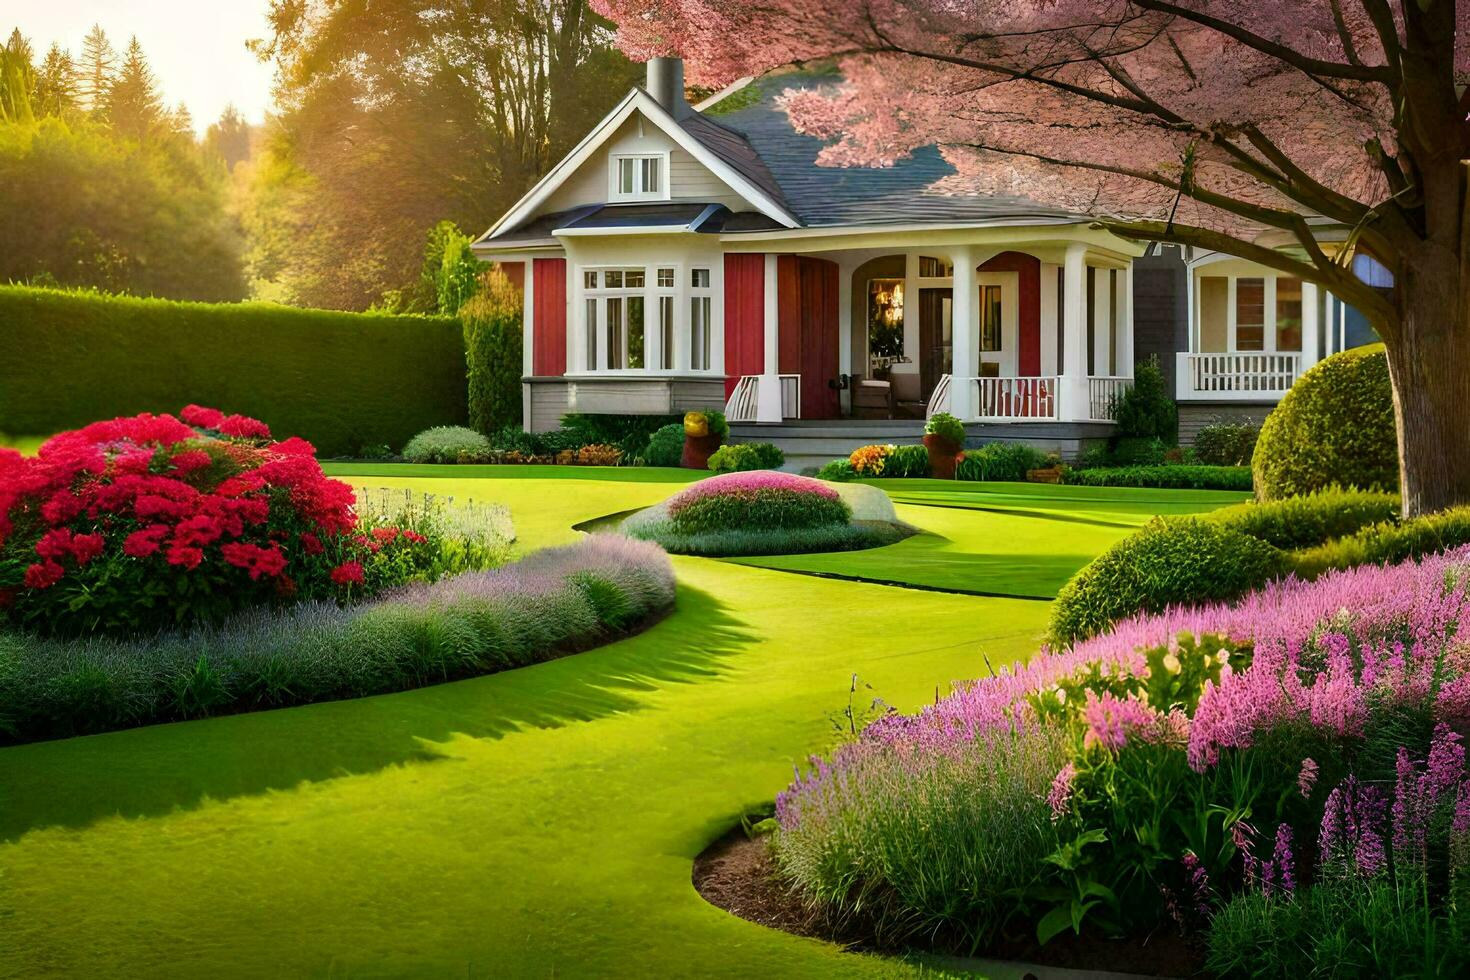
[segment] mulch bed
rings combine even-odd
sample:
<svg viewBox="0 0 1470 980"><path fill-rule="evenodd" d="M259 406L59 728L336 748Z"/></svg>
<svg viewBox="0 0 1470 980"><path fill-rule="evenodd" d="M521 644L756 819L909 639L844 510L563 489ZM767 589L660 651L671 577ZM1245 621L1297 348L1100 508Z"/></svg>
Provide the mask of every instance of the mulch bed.
<svg viewBox="0 0 1470 980"><path fill-rule="evenodd" d="M838 923L807 908L803 900L776 876L765 838L750 839L738 825L695 858L692 877L695 888L707 902L749 921L797 935L833 941L857 949L889 953L901 952L875 942L854 923ZM1077 970L1103 971L1152 977L1190 977L1202 974L1202 950L1187 938L1162 931L1155 936L1117 940L1088 935L1063 934L1042 947L1033 942L1007 942L982 952L989 958Z"/></svg>

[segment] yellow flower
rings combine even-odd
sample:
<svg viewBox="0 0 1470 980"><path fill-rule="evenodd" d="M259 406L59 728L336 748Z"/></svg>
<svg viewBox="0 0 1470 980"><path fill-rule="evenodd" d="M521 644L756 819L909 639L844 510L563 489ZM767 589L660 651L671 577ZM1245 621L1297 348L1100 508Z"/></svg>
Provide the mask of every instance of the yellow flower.
<svg viewBox="0 0 1470 980"><path fill-rule="evenodd" d="M1163 657L1162 662L1165 669L1171 674L1179 674L1181 670L1181 664L1178 658L1174 653L1170 652Z"/></svg>

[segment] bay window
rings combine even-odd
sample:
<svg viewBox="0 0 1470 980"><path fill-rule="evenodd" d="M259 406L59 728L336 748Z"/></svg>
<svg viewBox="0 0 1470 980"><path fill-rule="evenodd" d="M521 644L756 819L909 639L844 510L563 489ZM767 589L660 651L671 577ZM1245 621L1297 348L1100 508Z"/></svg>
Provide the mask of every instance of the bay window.
<svg viewBox="0 0 1470 980"><path fill-rule="evenodd" d="M580 268L582 292L579 361L586 372L646 371L651 372L712 371L713 289L711 268L681 269L676 265L651 265L647 267Z"/></svg>

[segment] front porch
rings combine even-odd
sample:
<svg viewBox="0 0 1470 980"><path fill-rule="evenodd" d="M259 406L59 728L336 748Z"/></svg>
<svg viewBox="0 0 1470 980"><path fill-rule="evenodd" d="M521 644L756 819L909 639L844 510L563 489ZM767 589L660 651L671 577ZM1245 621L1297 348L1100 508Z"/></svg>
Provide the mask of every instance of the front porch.
<svg viewBox="0 0 1470 980"><path fill-rule="evenodd" d="M1106 242L1076 240L1076 228L1063 226L996 244L993 228L987 242L895 248L811 247L795 255L763 252L762 347L750 360L760 373L731 374L725 411L732 423L772 425L811 420L919 420L946 411L968 423L1006 425L1111 424L1117 398L1133 383L1132 257ZM1054 230L1057 240L1036 240Z"/></svg>

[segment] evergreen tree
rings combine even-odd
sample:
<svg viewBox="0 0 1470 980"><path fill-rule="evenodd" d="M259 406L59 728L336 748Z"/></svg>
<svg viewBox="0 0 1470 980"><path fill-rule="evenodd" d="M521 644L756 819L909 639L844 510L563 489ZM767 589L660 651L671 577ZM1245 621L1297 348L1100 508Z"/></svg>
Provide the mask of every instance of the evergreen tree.
<svg viewBox="0 0 1470 980"><path fill-rule="evenodd" d="M137 38L132 36L117 77L107 92L105 102L107 119L115 131L122 135L142 140L165 121L165 114L154 78Z"/></svg>
<svg viewBox="0 0 1470 980"><path fill-rule="evenodd" d="M13 122L30 120L33 116L33 99L36 82L35 72L32 63L32 50L28 41L22 36L17 28L12 33L4 48L0 50L0 121Z"/></svg>
<svg viewBox="0 0 1470 980"><path fill-rule="evenodd" d="M251 131L248 123L233 105L228 105L222 113L218 122L211 124L205 135L205 146L223 160L226 170L233 171L236 164L249 159Z"/></svg>
<svg viewBox="0 0 1470 980"><path fill-rule="evenodd" d="M35 96L35 111L38 116L59 116L78 105L78 93L76 67L70 53L53 43L42 62L37 77Z"/></svg>
<svg viewBox="0 0 1470 980"><path fill-rule="evenodd" d="M191 113L184 102L179 101L171 111L166 113L166 122L168 130L175 135L192 140L194 127Z"/></svg>
<svg viewBox="0 0 1470 980"><path fill-rule="evenodd" d="M78 97L83 108L95 115L101 115L105 110L107 96L117 72L116 54L100 25L95 24L84 39L78 71Z"/></svg>

